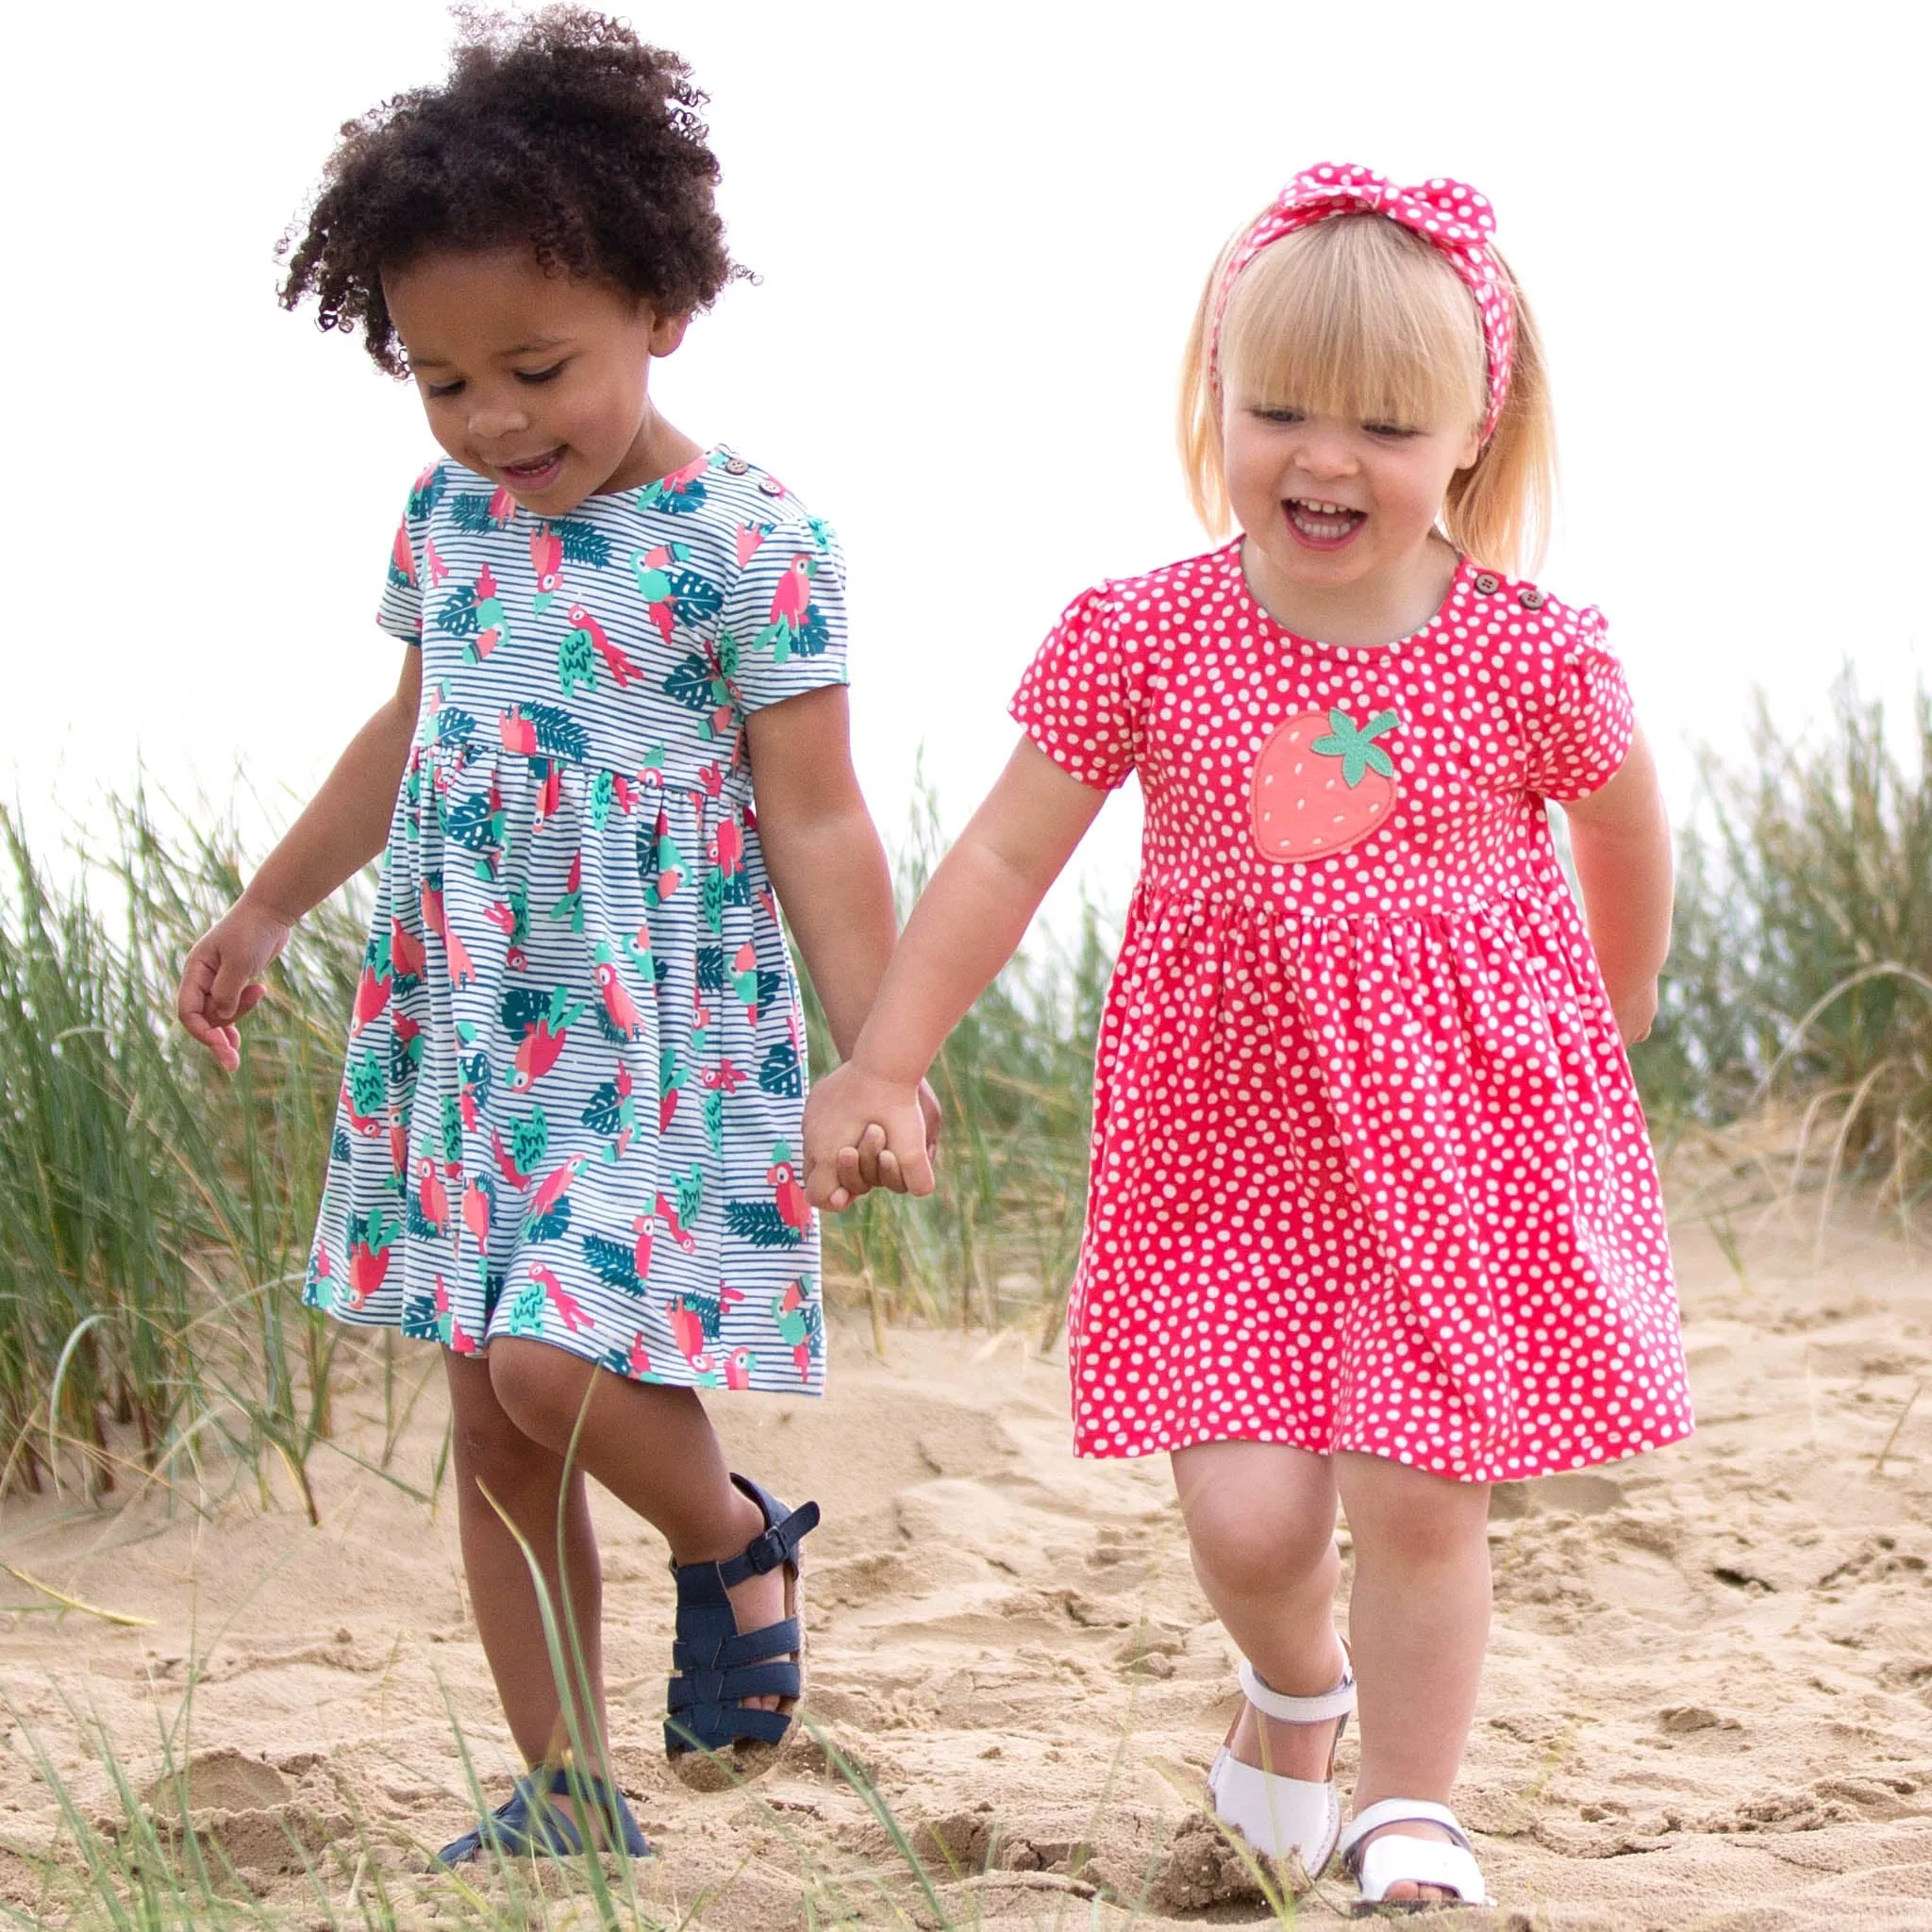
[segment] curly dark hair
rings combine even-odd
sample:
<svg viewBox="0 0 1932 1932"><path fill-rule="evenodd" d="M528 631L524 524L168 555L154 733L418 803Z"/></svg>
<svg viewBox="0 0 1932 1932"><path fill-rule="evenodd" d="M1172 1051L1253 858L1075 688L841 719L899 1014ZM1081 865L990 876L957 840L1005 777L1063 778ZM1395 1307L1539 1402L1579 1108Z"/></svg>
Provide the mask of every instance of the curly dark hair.
<svg viewBox="0 0 1932 1932"><path fill-rule="evenodd" d="M730 261L712 197L720 171L699 112L707 101L678 56L643 44L626 25L575 6L554 6L525 19L456 8L460 38L445 85L405 92L345 125L298 242L292 228L281 245L289 262L279 299L291 310L312 294L323 329L361 330L369 356L391 375L408 373L383 293L380 275L435 250L477 250L527 242L544 267L608 280L667 314L706 308L741 270Z"/></svg>

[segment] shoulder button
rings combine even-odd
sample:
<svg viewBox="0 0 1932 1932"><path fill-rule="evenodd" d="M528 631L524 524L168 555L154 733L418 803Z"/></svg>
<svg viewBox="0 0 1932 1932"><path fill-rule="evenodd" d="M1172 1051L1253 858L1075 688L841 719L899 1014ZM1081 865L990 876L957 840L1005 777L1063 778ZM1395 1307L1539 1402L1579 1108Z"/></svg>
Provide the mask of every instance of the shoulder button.
<svg viewBox="0 0 1932 1932"><path fill-rule="evenodd" d="M1494 574L1484 572L1478 574L1474 580L1475 590L1484 596L1495 593L1500 587L1500 580Z"/></svg>
<svg viewBox="0 0 1932 1932"><path fill-rule="evenodd" d="M761 478L758 485L760 491L768 496L776 497L784 495L786 491L784 484L774 477L768 475Z"/></svg>
<svg viewBox="0 0 1932 1932"><path fill-rule="evenodd" d="M1534 610L1539 608L1546 602L1544 592L1532 587L1523 589L1519 593L1519 602L1524 609Z"/></svg>
<svg viewBox="0 0 1932 1932"><path fill-rule="evenodd" d="M736 476L747 474L751 466L747 459L735 457L726 461L724 467L725 474Z"/></svg>

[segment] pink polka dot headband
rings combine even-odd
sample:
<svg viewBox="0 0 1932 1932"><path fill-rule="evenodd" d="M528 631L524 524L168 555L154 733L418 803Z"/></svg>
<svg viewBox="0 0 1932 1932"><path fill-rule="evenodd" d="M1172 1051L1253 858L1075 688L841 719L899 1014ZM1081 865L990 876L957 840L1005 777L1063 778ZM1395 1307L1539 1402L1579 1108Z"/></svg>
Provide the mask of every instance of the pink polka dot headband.
<svg viewBox="0 0 1932 1932"><path fill-rule="evenodd" d="M1366 212L1383 215L1424 238L1443 256L1471 291L1481 319L1487 357L1487 407L1481 433L1486 440L1495 428L1508 387L1515 326L1509 283L1489 242L1496 227L1489 200L1466 184L1441 177L1411 187L1398 187L1372 170L1347 164L1324 163L1301 173L1249 229L1231 257L1218 292L1210 343L1210 366L1218 381L1221 327L1235 281L1261 251L1289 233L1325 219Z"/></svg>

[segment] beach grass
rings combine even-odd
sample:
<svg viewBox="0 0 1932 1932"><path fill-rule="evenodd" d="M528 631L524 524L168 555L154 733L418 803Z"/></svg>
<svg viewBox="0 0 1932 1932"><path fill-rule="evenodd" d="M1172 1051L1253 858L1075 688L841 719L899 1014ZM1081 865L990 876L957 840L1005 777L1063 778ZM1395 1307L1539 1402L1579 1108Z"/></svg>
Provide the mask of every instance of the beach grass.
<svg viewBox="0 0 1932 1932"><path fill-rule="evenodd" d="M1745 758L1729 764L1705 757L1696 811L1681 834L1674 941L1655 1032L1632 1056L1654 1129L1664 1145L1688 1135L1723 1149L1704 1129L1745 1126L1732 1166L1760 1170L1772 1143L1787 1191L1817 1194L1822 1226L1840 1190L1857 1188L1912 1233L1932 1192L1932 694L1921 690L1906 719L1890 718L1845 677L1837 684L1818 727L1796 738L1780 733L1759 701Z"/></svg>
<svg viewBox="0 0 1932 1932"><path fill-rule="evenodd" d="M1050 1346L1061 1327L1084 1210L1094 1037L1119 933L1111 919L1084 902L1070 943L1037 934L973 1008L941 1050L929 1075L943 1113L935 1194L918 1203L877 1191L824 1224L826 1272L834 1289L861 1298L876 1324L910 1319L940 1324L997 1327L1015 1318L1037 1323L1040 1346ZM922 786L910 809L895 869L902 918L923 888L946 843L937 799ZM813 1066L822 1069L835 1058L822 1010L802 974Z"/></svg>
<svg viewBox="0 0 1932 1932"><path fill-rule="evenodd" d="M0 1495L71 1482L97 1495L157 1483L192 1507L240 1483L267 1504L282 1490L314 1510L306 1469L318 1444L331 1440L330 1371L344 1350L377 1369L391 1412L408 1394L391 1347L346 1333L302 1306L297 1293L328 1144L369 890L360 880L305 922L271 973L272 996L247 1024L242 1073L225 1078L173 1023L175 980L187 947L238 892L247 861L232 818L165 814L140 790L115 805L106 837L80 855L36 853L12 816L0 815L8 865L0 911ZM1782 737L1760 711L1750 758L1736 767L1707 759L1697 812L1682 830L1675 940L1656 1032L1632 1057L1661 1146L1717 1147L1720 1167L1757 1187L1770 1173L1761 1123L1778 1121L1776 1185L1829 1202L1848 1188L1874 1197L1911 1232L1932 1191L1932 700L1921 693L1904 732L1845 683L1811 735ZM1083 1209L1093 1039L1117 933L1105 911L1086 906L1070 936L1036 935L950 1039L932 1072L946 1118L938 1191L922 1203L876 1194L825 1226L827 1297L867 1310L881 1341L892 1322L986 1327L1024 1321L1044 1347L1059 1333ZM899 895L909 904L945 842L937 803L922 789L898 848ZM807 999L815 1065L828 1054L823 1014Z"/></svg>
<svg viewBox="0 0 1932 1932"><path fill-rule="evenodd" d="M365 880L320 910L272 970L273 997L249 1023L242 1074L226 1079L173 1025L174 980L186 947L238 891L246 860L232 821L182 826L139 791L116 806L108 834L84 855L37 853L8 815L0 930L0 1497L61 1486L83 1507L116 1507L158 1489L168 1507L215 1513L230 1500L316 1511L308 1465L323 1444L408 1488L389 1461L424 1379L401 1371L393 1340L347 1334L302 1307L297 1292L330 1129L367 902ZM1932 706L1923 694L1903 728L1845 684L1809 737L1782 737L1763 715L1742 765L1706 760L1698 809L1681 832L1676 934L1658 1026L1632 1057L1663 1152L1691 1147L1720 1182L1688 1191L1724 1209L1751 1189L1813 1202L1823 1230L1837 1201L1855 1191L1918 1233L1932 1187ZM826 1227L826 1291L878 1324L1024 1325L1042 1349L1058 1337L1081 1221L1093 1036L1115 938L1105 912L1085 907L1070 938L1033 941L950 1040L932 1075L947 1115L939 1192L924 1203L875 1196ZM292 1834L284 1869L302 1874L301 1906L258 1897L217 1831L196 1830L185 1729L161 1735L138 1780L97 1721L69 1712L114 1794L106 1809L80 1805L27 1721L13 1712L10 1740L58 1803L57 1843L34 1863L32 1904L0 1902L0 1923L127 1928L653 1926L680 1923L622 1860L498 1861L481 1879L428 1875L347 1798L325 1845ZM825 1926L885 1919L948 1927L978 1923L983 1905L960 1874L902 1826L856 1764L821 1738L825 1771L860 1793L893 1850L887 1867L838 1867L800 1838L791 1862L806 1918ZM901 899L916 894L944 842L936 803L922 793L899 849ZM381 1391L382 1450L333 1422L350 1388ZM14 1573L56 1615L115 1615ZM808 1002L815 1064L825 1053L824 1017ZM1270 1894L1276 1919L1292 1924L1293 1900Z"/></svg>
<svg viewBox="0 0 1932 1932"><path fill-rule="evenodd" d="M54 873L35 857L12 816L0 815L9 869L0 910L0 1488L28 1490L71 1479L98 1493L154 1482L205 1493L210 1470L242 1472L260 1489L280 1467L307 1500L307 1457L328 1428L328 1368L337 1339L296 1297L332 1120L342 1024L361 942L353 901L333 902L303 927L274 970L275 997L255 1015L242 1073L230 1082L192 1052L173 1023L174 985L186 946L239 890L243 861L231 823L171 842L140 792L116 805L106 846Z"/></svg>

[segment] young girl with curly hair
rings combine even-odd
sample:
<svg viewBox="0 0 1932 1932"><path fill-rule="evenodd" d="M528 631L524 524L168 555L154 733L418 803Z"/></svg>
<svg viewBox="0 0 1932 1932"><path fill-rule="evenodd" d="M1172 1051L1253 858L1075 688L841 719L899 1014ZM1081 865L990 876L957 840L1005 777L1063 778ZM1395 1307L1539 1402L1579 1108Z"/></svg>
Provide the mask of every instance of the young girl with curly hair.
<svg viewBox="0 0 1932 1932"><path fill-rule="evenodd" d="M1004 775L927 886L848 1061L807 1108L811 1198L837 1208L870 1184L931 1187L916 1085L943 1037L1001 965L1111 789L1138 771L1147 805L1142 863L1098 1038L1091 1198L1069 1324L1076 1449L1091 1456L1170 1454L1197 1575L1240 1651L1245 1701L1210 1776L1216 1812L1261 1851L1318 1874L1339 1845L1367 1905L1482 1899L1481 1874L1448 1801L1474 1707L1489 1619L1488 1486L1627 1457L1685 1436L1691 1422L1657 1179L1624 1046L1649 1027L1670 924L1670 844L1655 777L1600 617L1508 573L1534 543L1550 493L1553 437L1537 337L1479 194L1450 181L1405 189L1356 167L1308 171L1232 241L1205 289L1188 366L1182 437L1196 505L1231 543L1078 596L1038 655L1012 708L1024 734ZM1353 1820L1343 1831L1332 1765L1358 1679L1362 1734ZM1353 1532L1352 1655L1332 1627L1338 1498ZM1564 802L1588 927L1557 867L1545 806Z"/></svg>
<svg viewBox="0 0 1932 1932"><path fill-rule="evenodd" d="M358 330L378 368L412 379L443 458L416 477L394 541L377 622L405 645L399 684L184 970L178 1016L225 1067L292 924L381 851L384 856L305 1299L341 1320L441 1342L452 1403L461 1545L478 1632L526 1774L502 1807L441 1855L644 1840L606 1778L599 1573L584 1473L656 1525L671 1546L678 1596L666 1749L692 1783L759 1771L786 1738L802 1684L797 1545L819 1517L727 1471L697 1390L818 1393L824 1374L814 1221L799 1182L805 1042L781 906L842 1050L850 1048L890 953L895 926L888 870L848 758L842 567L835 534L778 478L723 445L702 446L658 410L650 373L734 275L712 198L718 174L686 65L597 15L561 8L519 24L470 18L446 84L403 93L348 125L288 267L283 304L316 299L324 327ZM519 1532L571 1620L585 1678L563 1707Z"/></svg>

